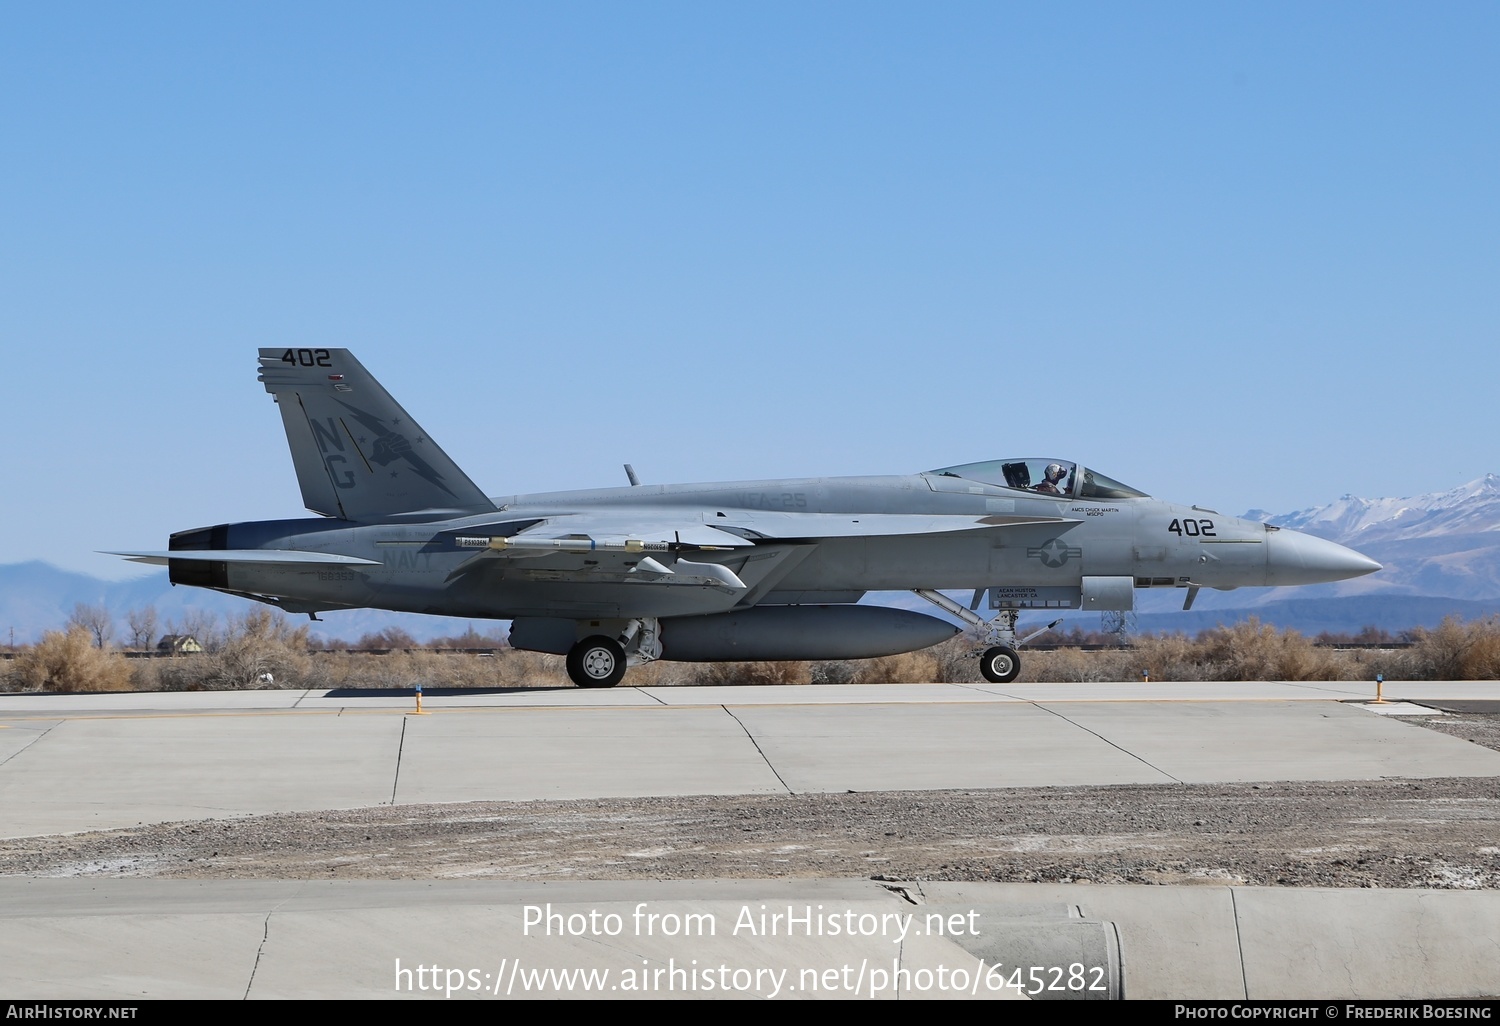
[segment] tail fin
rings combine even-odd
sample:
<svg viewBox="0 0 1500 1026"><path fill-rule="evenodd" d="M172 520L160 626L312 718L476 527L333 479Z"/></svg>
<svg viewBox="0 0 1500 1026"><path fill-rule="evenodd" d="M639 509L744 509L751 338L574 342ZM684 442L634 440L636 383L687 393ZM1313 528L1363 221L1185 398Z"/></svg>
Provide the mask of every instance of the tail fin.
<svg viewBox="0 0 1500 1026"><path fill-rule="evenodd" d="M260 349L260 379L278 402L305 505L317 513L358 521L429 509L481 512L494 510L494 505L346 349Z"/></svg>

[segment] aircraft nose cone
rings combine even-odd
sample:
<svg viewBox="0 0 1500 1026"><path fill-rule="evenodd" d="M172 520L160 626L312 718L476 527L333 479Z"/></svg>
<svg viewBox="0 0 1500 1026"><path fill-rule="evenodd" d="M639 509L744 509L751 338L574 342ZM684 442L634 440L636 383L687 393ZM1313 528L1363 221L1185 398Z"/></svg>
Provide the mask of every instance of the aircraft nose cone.
<svg viewBox="0 0 1500 1026"><path fill-rule="evenodd" d="M1381 564L1351 549L1333 542L1287 529L1270 532L1268 536L1268 583L1272 585L1295 585L1333 582L1365 575L1382 569Z"/></svg>

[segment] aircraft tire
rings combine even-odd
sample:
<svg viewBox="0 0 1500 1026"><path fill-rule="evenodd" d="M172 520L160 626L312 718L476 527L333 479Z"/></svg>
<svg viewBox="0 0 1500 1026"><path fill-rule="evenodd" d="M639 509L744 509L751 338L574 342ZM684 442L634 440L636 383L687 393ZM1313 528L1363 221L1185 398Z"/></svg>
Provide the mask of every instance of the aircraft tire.
<svg viewBox="0 0 1500 1026"><path fill-rule="evenodd" d="M579 688L607 688L615 686L623 679L627 666L626 656L621 645L613 639L600 635L588 637L574 645L566 655L566 666L569 677Z"/></svg>
<svg viewBox="0 0 1500 1026"><path fill-rule="evenodd" d="M1015 680L1020 670L1020 658L1016 650L1005 646L996 646L986 650L981 657L981 674L991 683L1009 683Z"/></svg>

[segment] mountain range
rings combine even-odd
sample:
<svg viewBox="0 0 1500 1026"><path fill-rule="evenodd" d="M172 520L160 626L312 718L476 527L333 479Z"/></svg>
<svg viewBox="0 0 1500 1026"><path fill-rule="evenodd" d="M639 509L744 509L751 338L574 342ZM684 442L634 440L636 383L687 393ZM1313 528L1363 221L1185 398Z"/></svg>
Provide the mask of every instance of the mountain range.
<svg viewBox="0 0 1500 1026"><path fill-rule="evenodd" d="M1447 614L1473 618L1500 613L1500 476L1491 474L1446 491L1401 498L1369 499L1348 495L1328 504L1279 515L1252 509L1244 517L1313 534L1348 546L1381 562L1385 569L1369 576L1330 585L1201 593L1192 611L1181 612L1182 590L1137 591L1136 629L1143 631L1183 631L1189 633L1250 616L1312 634L1324 631L1354 633L1369 625L1396 632L1417 626L1434 626ZM103 605L117 616L117 639L126 637L125 617L129 610L155 606L162 631L195 615L240 616L252 607L247 601L200 589L171 586L164 572L112 582L34 561L0 566L0 645L13 637L22 644L64 624L77 603ZM463 634L470 626L482 633L501 634L497 623L368 610L330 612L312 626L315 636L348 640L396 626L420 640ZM931 611L931 607L911 594L872 595L866 600ZM1084 627L1097 626L1097 613L1071 615Z"/></svg>

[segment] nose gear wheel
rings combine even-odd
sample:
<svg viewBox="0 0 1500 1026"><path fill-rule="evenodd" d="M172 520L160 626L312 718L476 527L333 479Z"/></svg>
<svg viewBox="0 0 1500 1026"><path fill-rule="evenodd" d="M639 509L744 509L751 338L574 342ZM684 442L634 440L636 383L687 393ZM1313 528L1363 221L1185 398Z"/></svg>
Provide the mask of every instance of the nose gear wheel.
<svg viewBox="0 0 1500 1026"><path fill-rule="evenodd" d="M981 674L991 683L1009 683L1015 680L1019 673L1020 665L1018 653L1013 649L1005 646L996 646L988 649L981 655L980 664Z"/></svg>

